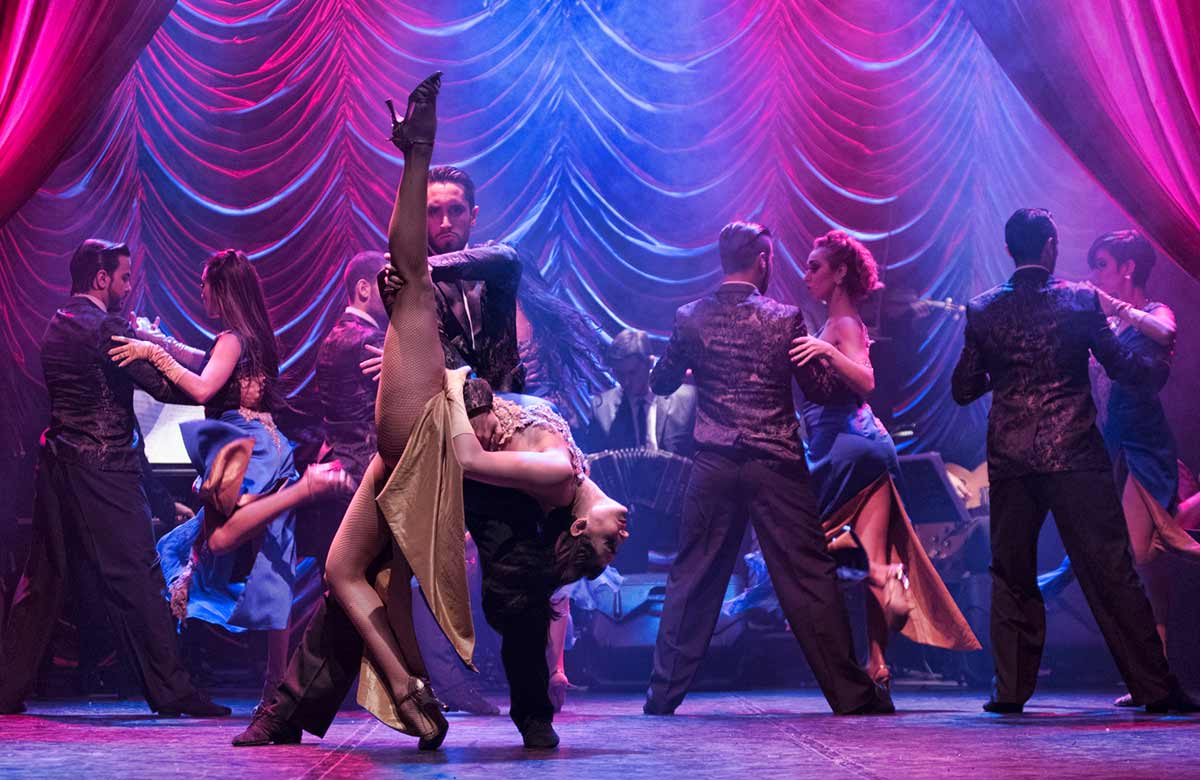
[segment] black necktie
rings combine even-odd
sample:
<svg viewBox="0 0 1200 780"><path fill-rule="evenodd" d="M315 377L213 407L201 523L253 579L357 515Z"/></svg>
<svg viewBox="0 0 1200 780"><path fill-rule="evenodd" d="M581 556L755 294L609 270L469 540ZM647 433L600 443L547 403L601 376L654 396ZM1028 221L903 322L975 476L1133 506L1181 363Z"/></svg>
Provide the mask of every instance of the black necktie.
<svg viewBox="0 0 1200 780"><path fill-rule="evenodd" d="M636 441L636 446L641 447L647 446L648 439L646 430L647 424L647 405L645 399L638 399L633 406L634 410L634 429Z"/></svg>

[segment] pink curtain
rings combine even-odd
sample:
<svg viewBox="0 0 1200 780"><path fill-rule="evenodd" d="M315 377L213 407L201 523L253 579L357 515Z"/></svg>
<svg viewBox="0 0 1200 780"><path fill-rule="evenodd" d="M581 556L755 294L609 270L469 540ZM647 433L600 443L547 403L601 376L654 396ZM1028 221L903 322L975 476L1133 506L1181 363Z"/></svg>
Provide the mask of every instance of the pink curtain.
<svg viewBox="0 0 1200 780"><path fill-rule="evenodd" d="M173 7L176 0L5 0L0 3L0 183L0 226L36 192L59 162L81 128L105 104Z"/></svg>
<svg viewBox="0 0 1200 780"><path fill-rule="evenodd" d="M1034 0L964 0L963 4L975 28L1019 91L1114 199L1178 263L1193 276L1200 277L1200 58L1195 50L1200 37L1200 3L1171 0L1089 0L1085 2Z"/></svg>

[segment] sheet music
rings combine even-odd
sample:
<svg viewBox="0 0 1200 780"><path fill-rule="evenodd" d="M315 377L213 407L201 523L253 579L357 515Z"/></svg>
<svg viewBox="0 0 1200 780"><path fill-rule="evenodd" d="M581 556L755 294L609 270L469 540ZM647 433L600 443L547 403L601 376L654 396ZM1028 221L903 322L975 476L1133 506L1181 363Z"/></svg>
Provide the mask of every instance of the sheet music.
<svg viewBox="0 0 1200 780"><path fill-rule="evenodd" d="M190 463L179 429L180 422L205 418L203 406L163 404L140 389L134 389L134 410L145 438L145 449L149 463L157 465L186 465Z"/></svg>

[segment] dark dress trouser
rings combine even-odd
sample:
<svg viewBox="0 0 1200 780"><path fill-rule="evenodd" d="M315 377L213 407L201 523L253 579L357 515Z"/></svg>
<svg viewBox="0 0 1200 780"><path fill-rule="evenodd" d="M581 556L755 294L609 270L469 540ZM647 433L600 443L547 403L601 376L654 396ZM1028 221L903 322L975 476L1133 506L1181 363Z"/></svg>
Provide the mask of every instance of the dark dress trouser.
<svg viewBox="0 0 1200 780"><path fill-rule="evenodd" d="M1037 546L1040 530L1048 512L1052 513L1081 588L1119 670L1134 698L1150 703L1168 695L1176 685L1168 667L1149 603L1135 570L1123 511L1110 471L1077 471L1034 475L994 481L991 486L992 597L990 635L995 667L993 698L997 701L1024 704L1034 691L1045 638L1045 614L1042 596L1037 585Z"/></svg>
<svg viewBox="0 0 1200 780"><path fill-rule="evenodd" d="M358 676L363 650L361 637L336 599L327 594L313 616L290 662L276 695L276 715L314 735L323 737ZM545 653L549 625L543 611L537 610L526 618L510 618L504 626L494 626L501 634L501 657L510 688L510 715L519 728L531 716L553 719L553 707L548 694L549 673ZM449 679L459 674L458 669L443 668L448 664L463 667L457 658L436 650L423 655L433 679ZM369 581L390 558L390 546L372 565L367 574Z"/></svg>
<svg viewBox="0 0 1200 780"><path fill-rule="evenodd" d="M801 462L737 458L710 449L698 451L686 495L678 555L669 573L648 695L655 708L673 710L685 696L709 646L748 520L757 533L770 577L785 615L833 712L846 713L868 704L876 697L874 685L856 661L848 616L835 576L835 565L828 552L809 479Z"/></svg>
<svg viewBox="0 0 1200 780"><path fill-rule="evenodd" d="M55 457L49 446L43 446L36 473L32 544L25 570L6 624L0 656L0 702L22 701L32 691L41 660L72 583L78 580L94 583L125 658L136 674L150 708L154 711L190 695L194 689L179 659L174 624L164 597L164 580L158 566L148 504L139 473L101 470Z"/></svg>

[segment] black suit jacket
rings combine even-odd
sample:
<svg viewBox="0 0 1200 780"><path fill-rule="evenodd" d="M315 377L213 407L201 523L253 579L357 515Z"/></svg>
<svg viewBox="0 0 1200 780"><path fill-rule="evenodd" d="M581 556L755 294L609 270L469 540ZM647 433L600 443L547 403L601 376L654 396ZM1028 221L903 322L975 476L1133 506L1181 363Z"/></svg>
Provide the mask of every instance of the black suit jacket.
<svg viewBox="0 0 1200 780"><path fill-rule="evenodd" d="M1088 371L1090 351L1113 380L1132 383L1153 382L1169 369L1166 362L1123 349L1109 327L1094 290L1060 280L1041 267L1028 266L1018 269L1008 281L978 296L968 304L964 348L951 380L954 400L964 406L990 391L994 394L988 422L988 477L993 481L1040 473L1108 469L1112 466L1097 427Z"/></svg>
<svg viewBox="0 0 1200 780"><path fill-rule="evenodd" d="M482 378L486 379L496 392L524 392L525 370L520 359L516 334L517 294L522 272L522 265L515 249L505 244L491 244L433 256L429 260L440 312L441 332L449 368L470 364Z"/></svg>
<svg viewBox="0 0 1200 780"><path fill-rule="evenodd" d="M48 325L41 347L41 361L50 403L50 424L43 437L46 446L59 458L98 469L139 473L142 469L140 454L141 444L133 407L133 392L136 385L162 402L195 404L182 394L147 361L136 361L121 369L110 359L108 350L119 345L111 336L134 337L133 331L122 317L104 312L93 300L76 295L58 309Z"/></svg>
<svg viewBox="0 0 1200 780"><path fill-rule="evenodd" d="M671 340L651 374L651 389L658 395L669 395L680 387L687 370L692 369L698 397L694 436L697 447L736 450L750 456L804 462L792 394L793 378L810 401L827 403L833 386L829 369L815 360L800 369L791 365L788 354L793 338L808 335L800 310L760 294L749 284L724 284L714 293L677 309Z"/></svg>
<svg viewBox="0 0 1200 780"><path fill-rule="evenodd" d="M373 324L364 318L348 311L343 313L318 350L315 379L322 409L326 443L356 480L361 480L370 459L376 450L375 421L375 402L378 383L362 374L359 363L373 355L366 350L367 345L382 347L384 339L383 323Z"/></svg>
<svg viewBox="0 0 1200 780"><path fill-rule="evenodd" d="M448 369L468 365L497 392L524 393L526 372L520 357L516 333L517 294L523 267L514 247L502 244L491 244L428 257L438 310L440 336ZM400 278L390 265L380 270L377 279L384 306L390 316Z"/></svg>

